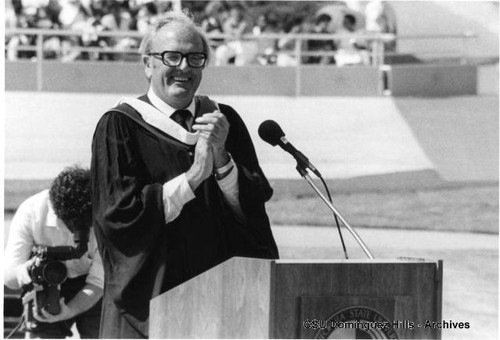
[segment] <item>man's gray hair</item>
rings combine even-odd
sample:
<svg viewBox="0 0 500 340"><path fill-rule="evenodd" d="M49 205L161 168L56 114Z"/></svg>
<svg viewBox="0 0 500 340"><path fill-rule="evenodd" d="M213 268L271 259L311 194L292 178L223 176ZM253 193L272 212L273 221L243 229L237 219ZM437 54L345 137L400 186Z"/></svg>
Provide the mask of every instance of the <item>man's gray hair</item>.
<svg viewBox="0 0 500 340"><path fill-rule="evenodd" d="M192 29L198 33L201 39L203 46L203 51L207 56L207 60L206 65L209 65L211 51L209 45L207 37L205 35L194 22L193 18L188 10L183 10L181 11L169 11L162 14L160 19L151 27L149 32L144 37L141 42L138 52L143 55L146 55L151 52L153 41L159 31L164 28L171 26L180 26Z"/></svg>

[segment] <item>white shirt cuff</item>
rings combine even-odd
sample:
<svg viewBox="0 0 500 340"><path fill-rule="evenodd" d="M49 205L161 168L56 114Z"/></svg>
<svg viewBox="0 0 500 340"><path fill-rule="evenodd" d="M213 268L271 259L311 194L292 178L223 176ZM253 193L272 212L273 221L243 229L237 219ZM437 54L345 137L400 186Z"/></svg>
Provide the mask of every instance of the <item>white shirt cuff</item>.
<svg viewBox="0 0 500 340"><path fill-rule="evenodd" d="M86 283L92 284L104 290L104 272L101 258L99 253L97 249L93 250L89 250L88 256L92 258L92 263L89 269L89 272L86 279ZM94 252L91 257L91 251Z"/></svg>
<svg viewBox="0 0 500 340"><path fill-rule="evenodd" d="M104 289L104 281L103 279L104 273L102 269L91 267L86 279L86 283L92 284L102 289Z"/></svg>
<svg viewBox="0 0 500 340"><path fill-rule="evenodd" d="M226 172L232 167L234 167L236 166L231 156L229 154L229 162L225 165L219 168L216 168L215 171L217 175L222 175Z"/></svg>
<svg viewBox="0 0 500 340"><path fill-rule="evenodd" d="M237 166L235 164L232 159L228 164L234 167L232 169L228 175L221 179L218 179L217 182L223 194L225 200L237 217L243 220L243 213L240 205L239 198L238 170ZM229 167L221 173L228 171L226 170L231 167Z"/></svg>
<svg viewBox="0 0 500 340"><path fill-rule="evenodd" d="M185 172L180 175L167 182L163 186L163 201L165 218L165 222L168 223L172 221L178 217L184 205L191 200L195 198L194 194L188 183Z"/></svg>
<svg viewBox="0 0 500 340"><path fill-rule="evenodd" d="M220 188L224 194L230 197L232 197L236 196L237 199L237 195L239 192L238 181L238 169L234 164L232 161L229 162L233 164L233 169L230 171L228 175L221 179L217 179L217 182ZM222 173L226 172L229 167L226 170L221 172Z"/></svg>

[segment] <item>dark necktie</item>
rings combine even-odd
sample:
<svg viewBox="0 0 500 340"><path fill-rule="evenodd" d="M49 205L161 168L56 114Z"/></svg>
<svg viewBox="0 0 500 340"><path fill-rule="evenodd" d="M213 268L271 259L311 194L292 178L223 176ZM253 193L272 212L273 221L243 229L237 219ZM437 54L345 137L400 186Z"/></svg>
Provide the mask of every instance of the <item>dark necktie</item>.
<svg viewBox="0 0 500 340"><path fill-rule="evenodd" d="M170 117L178 124L188 131L192 131L191 130L188 124L189 121L192 116L189 110L176 110Z"/></svg>

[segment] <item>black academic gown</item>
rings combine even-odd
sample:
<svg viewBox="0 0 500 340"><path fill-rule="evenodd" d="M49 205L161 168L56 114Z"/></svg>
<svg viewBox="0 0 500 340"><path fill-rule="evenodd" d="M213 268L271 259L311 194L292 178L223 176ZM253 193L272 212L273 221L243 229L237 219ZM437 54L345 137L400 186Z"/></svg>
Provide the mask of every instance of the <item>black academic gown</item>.
<svg viewBox="0 0 500 340"><path fill-rule="evenodd" d="M242 256L273 259L278 257L278 251L272 235L264 204L272 196L272 190L259 165L253 145L247 130L239 115L229 106L220 104L221 112L226 115L230 125L226 148L231 154L238 168L239 198L246 219L243 223L238 221L224 201L222 194L213 176L209 177L195 192L196 198L187 203L174 221L166 224L162 196L163 184L189 169L192 163L193 147L168 138L164 133L146 124L138 113L125 103L116 108L128 114L112 110L104 114L97 125L92 142L92 199L95 231L105 270L105 285L100 334L102 338L139 338L148 336L149 299L235 256ZM147 96L138 98L148 102Z"/></svg>

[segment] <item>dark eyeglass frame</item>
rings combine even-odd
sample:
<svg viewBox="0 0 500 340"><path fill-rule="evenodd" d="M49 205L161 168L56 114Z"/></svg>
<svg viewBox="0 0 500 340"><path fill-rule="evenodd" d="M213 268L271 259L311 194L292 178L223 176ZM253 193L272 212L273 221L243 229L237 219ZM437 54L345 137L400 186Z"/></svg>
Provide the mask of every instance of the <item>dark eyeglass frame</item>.
<svg viewBox="0 0 500 340"><path fill-rule="evenodd" d="M195 68L202 68L206 65L207 57L206 53L200 52L195 52L183 53L176 51L164 51L162 52L150 52L145 55L156 57L154 58L156 58L162 61L163 64L170 67L177 67L181 65L183 59L186 59L187 62L190 67ZM176 64L168 64L165 59L164 56L168 53L175 53L181 56L178 63ZM203 61L202 65L198 66L196 65L192 65L189 58L189 57L193 55L203 56Z"/></svg>

